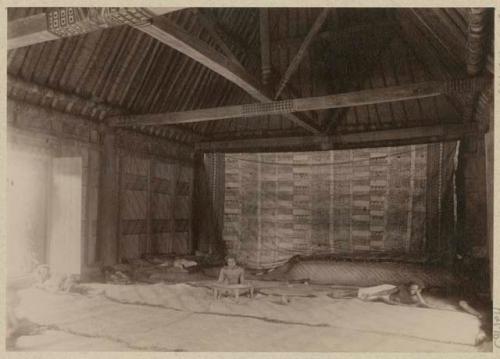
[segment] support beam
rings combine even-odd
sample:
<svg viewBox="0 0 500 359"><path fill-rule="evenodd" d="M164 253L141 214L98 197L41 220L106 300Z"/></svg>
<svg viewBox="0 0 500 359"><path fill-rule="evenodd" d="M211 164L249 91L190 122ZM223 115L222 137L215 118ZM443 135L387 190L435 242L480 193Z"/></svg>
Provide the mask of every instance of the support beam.
<svg viewBox="0 0 500 359"><path fill-rule="evenodd" d="M47 12L8 22L7 34L8 42L7 46L9 50L21 47L33 45L39 43L82 34L102 29L126 24L129 25L138 25L143 24L150 20L152 17L161 15L182 9L170 7L160 8L83 8L70 7L66 8L54 8Z"/></svg>
<svg viewBox="0 0 500 359"><path fill-rule="evenodd" d="M309 47L315 38L317 34L323 25L326 19L330 9L325 7L318 16L296 54L289 65L278 86L274 99L278 98L292 76L298 68L302 60L307 52Z"/></svg>
<svg viewBox="0 0 500 359"><path fill-rule="evenodd" d="M327 136L290 137L224 141L202 142L195 145L195 150L202 152L275 152L332 150L356 148L396 146L407 144L414 144L453 141L461 139L468 135L479 134L478 126L471 124L450 124L448 125L440 125L399 129L375 131Z"/></svg>
<svg viewBox="0 0 500 359"><path fill-rule="evenodd" d="M467 51L466 55L467 71L470 76L476 76L482 71L486 58L486 41L488 37L488 8L471 8L469 15L469 26L467 36Z"/></svg>
<svg viewBox="0 0 500 359"><path fill-rule="evenodd" d="M33 98L34 105L38 105L38 103L45 103L52 104L57 103L64 104L65 109L79 106L93 108L97 109L95 117L91 117L88 119L101 121L110 116L124 115L127 113L120 108L100 103L71 94L66 93L25 81L9 75L7 83L8 92L8 97L16 100L29 102L29 98ZM182 128L170 126L166 128L171 135L189 139L193 142L207 140L204 137Z"/></svg>
<svg viewBox="0 0 500 359"><path fill-rule="evenodd" d="M257 104L238 105L178 112L128 116L121 116L110 118L110 125L115 126L156 125L162 125L199 122L232 118L287 114L297 112L368 105L438 96L455 92L472 92L486 80L481 78L443 82L435 81L383 88L365 90L354 92L316 97L294 99Z"/></svg>
<svg viewBox="0 0 500 359"><path fill-rule="evenodd" d="M220 35L221 32L216 21L206 10L196 8L192 10L196 15L200 22L210 35L210 36L214 41L215 43L229 59L242 68L244 68L241 63L230 48L225 42Z"/></svg>
<svg viewBox="0 0 500 359"><path fill-rule="evenodd" d="M260 82L247 72L228 58L209 46L201 40L193 36L180 27L164 18L159 17L152 20L152 25L138 26L137 29L147 34L198 62L212 70L241 88L258 101L263 102L270 102L272 99L261 86ZM321 133L316 126L307 123L291 113L285 115L289 120L311 132L317 134Z"/></svg>

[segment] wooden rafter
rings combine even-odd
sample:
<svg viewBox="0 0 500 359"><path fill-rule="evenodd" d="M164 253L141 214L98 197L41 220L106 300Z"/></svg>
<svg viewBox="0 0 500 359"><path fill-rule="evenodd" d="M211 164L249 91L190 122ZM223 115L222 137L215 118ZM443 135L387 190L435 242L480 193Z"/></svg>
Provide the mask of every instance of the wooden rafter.
<svg viewBox="0 0 500 359"><path fill-rule="evenodd" d="M461 139L469 135L480 134L480 130L476 124L449 124L447 125L439 125L398 129L384 130L357 133L325 136L286 137L272 138L248 139L221 141L203 142L195 144L195 150L202 152L282 152L298 150L303 151L348 149L349 148L377 147L396 146L406 144L413 144L452 141Z"/></svg>
<svg viewBox="0 0 500 359"><path fill-rule="evenodd" d="M150 25L142 26L138 26L137 29L146 33L161 42L182 53L212 70L244 90L255 99L264 103L272 101L271 97L261 86L260 82L238 65L225 56L209 46L201 40L193 36L180 27L164 18L159 17L154 19ZM320 130L314 125L308 123L293 114L289 113L284 116L299 126L315 134L319 134Z"/></svg>
<svg viewBox="0 0 500 359"><path fill-rule="evenodd" d="M393 35L386 41L381 41L375 50L374 48L374 56L369 57L366 65L364 65L362 71L360 72L355 80L359 83L368 83L371 75L384 53L396 38L399 31L396 26L396 21L385 22L382 31L388 31L388 33ZM324 132L325 134L334 133L336 128L340 125L348 108L344 108L334 113L326 124ZM367 31L379 31L381 30L380 26L375 30L372 25L370 28L366 28L366 24L363 28ZM349 37L346 41L352 41L353 37ZM360 27L357 31L362 31Z"/></svg>
<svg viewBox="0 0 500 359"><path fill-rule="evenodd" d="M97 119L102 120L106 119L110 115L122 115L127 114L123 109L96 102L73 94L69 94L19 79L12 76L8 76L7 87L8 96L15 100L29 101L26 99L32 97L38 100L33 104L44 103L52 104L57 103L63 103L66 110L75 106L85 106L96 109L96 117L91 117L92 121ZM166 132L175 137L188 138L194 141L206 140L206 138L183 128L168 126Z"/></svg>
<svg viewBox="0 0 500 359"><path fill-rule="evenodd" d="M110 123L114 126L157 125L162 125L199 122L241 117L250 117L268 115L279 115L305 111L368 105L432 97L455 92L464 93L474 93L488 80L481 78L470 79L458 80L444 82L434 81L382 88L324 96L285 100L258 104L238 105L169 113L126 116L120 116L110 119Z"/></svg>
<svg viewBox="0 0 500 359"><path fill-rule="evenodd" d="M290 63L278 86L274 99L278 98L292 76L298 68L302 60L307 52L309 47L315 38L317 34L323 25L326 19L330 9L325 7L318 16L310 30L301 45L298 51Z"/></svg>
<svg viewBox="0 0 500 359"><path fill-rule="evenodd" d="M415 17L425 28L447 53L451 55L452 58L459 62L460 58L458 54L456 49L443 38L440 34L432 25L428 23L424 17L420 15L418 11L415 9L410 8L409 10Z"/></svg>
<svg viewBox="0 0 500 359"><path fill-rule="evenodd" d="M226 43L221 36L222 31L219 26L215 18L209 13L205 10L196 8L192 10L196 15L200 22L203 26L208 32L217 45L228 58L236 64L243 68L243 66L239 60L234 54L230 47Z"/></svg>
<svg viewBox="0 0 500 359"><path fill-rule="evenodd" d="M489 8L470 8L469 25L467 35L462 35L460 40L465 43L467 51L465 58L467 66L467 71L469 75L474 76L480 73L483 67L492 74L494 70L491 62L492 57L486 53L486 41L488 37L488 18ZM426 19L418 14L417 10L410 9L415 18L421 23L444 49L458 62L464 60L457 58L456 53L447 42L439 33L435 31L431 25L427 23ZM461 36L456 33L455 36Z"/></svg>
<svg viewBox="0 0 500 359"><path fill-rule="evenodd" d="M320 39L326 43L328 43L333 46L340 42L346 41L354 35L368 32L379 31L377 32L386 31L397 31L399 24L396 20L390 19L377 22L378 23L366 23L350 26L344 29L333 31L329 29L320 31L317 33L316 38ZM281 48L288 48L299 47L304 41L307 34L304 36L293 36L272 41L271 42L271 46Z"/></svg>
<svg viewBox="0 0 500 359"><path fill-rule="evenodd" d="M164 7L166 8L117 8L113 10L110 8L56 8L46 12L8 22L7 34L8 42L7 46L9 50L16 48L33 45L39 43L82 34L102 29L126 24L131 25L147 21L153 17L161 15L182 9L183 8ZM64 20L64 26L59 19Z"/></svg>

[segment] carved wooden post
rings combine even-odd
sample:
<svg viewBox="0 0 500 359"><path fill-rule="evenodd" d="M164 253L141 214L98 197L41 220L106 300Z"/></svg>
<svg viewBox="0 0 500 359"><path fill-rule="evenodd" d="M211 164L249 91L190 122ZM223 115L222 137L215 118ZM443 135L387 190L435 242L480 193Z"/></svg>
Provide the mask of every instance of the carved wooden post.
<svg viewBox="0 0 500 359"><path fill-rule="evenodd" d="M200 244L202 228L203 220L203 207L204 203L203 194L203 181L205 180L204 164L203 159L205 155L201 152L195 152L194 156L193 171L193 182L192 205L192 241L191 248L193 253L201 249Z"/></svg>
<svg viewBox="0 0 500 359"><path fill-rule="evenodd" d="M260 8L260 30L261 52L261 70L262 82L264 85L268 85L270 81L271 73L271 56L270 49L269 26L269 9L265 8Z"/></svg>
<svg viewBox="0 0 500 359"><path fill-rule="evenodd" d="M467 70L468 74L472 76L478 75L481 71L484 65L486 41L488 37L488 8L471 8L469 14L469 26L467 38L467 50L466 54Z"/></svg>
<svg viewBox="0 0 500 359"><path fill-rule="evenodd" d="M118 222L119 198L118 194L119 176L119 160L117 148L117 135L115 130L106 127L102 127L101 132L102 150L100 171L100 200L98 224L98 236L99 256L100 262L104 265L112 265L118 262L119 237L118 228Z"/></svg>

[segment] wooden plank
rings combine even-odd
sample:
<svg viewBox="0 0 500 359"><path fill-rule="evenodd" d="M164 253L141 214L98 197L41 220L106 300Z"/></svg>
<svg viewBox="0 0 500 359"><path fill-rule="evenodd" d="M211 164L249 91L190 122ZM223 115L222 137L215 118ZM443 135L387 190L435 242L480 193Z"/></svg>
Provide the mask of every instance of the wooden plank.
<svg viewBox="0 0 500 359"><path fill-rule="evenodd" d="M329 12L329 8L326 8L321 11L306 37L305 38L298 51L292 60L281 80L279 84L274 98L277 99L292 76L298 68L308 49L311 44L324 23L326 19Z"/></svg>
<svg viewBox="0 0 500 359"><path fill-rule="evenodd" d="M468 135L481 134L478 126L474 124L449 124L420 127L374 131L328 136L314 136L267 138L237 140L202 142L195 144L195 151L206 152L277 152L300 151L330 150L356 148L396 146L400 145L451 141L458 140Z"/></svg>
<svg viewBox="0 0 500 359"><path fill-rule="evenodd" d="M164 18L154 18L151 25L137 27L137 29L148 34L162 43L167 45L173 48L207 67L238 86L260 102L268 102L272 101L271 97L266 92L255 78L228 58L211 47L201 40L193 36L180 27ZM321 131L314 126L303 121L292 114L289 113L285 115L289 120L313 133L317 134Z"/></svg>
<svg viewBox="0 0 500 359"><path fill-rule="evenodd" d="M201 40L197 39L180 27L164 18L158 18L153 20L152 25L139 27L137 29L151 36L161 42L173 48L216 72L228 80L234 83L249 93L256 99L262 101L269 101L269 97L266 96L260 88L260 84L249 74L243 71L229 59L211 47Z"/></svg>
<svg viewBox="0 0 500 359"><path fill-rule="evenodd" d="M222 38L220 34L222 31L219 26L216 20L207 10L201 9L193 9L193 11L197 16L200 22L207 31L216 44L228 58L236 64L243 68L244 68L237 57L236 57L231 49Z"/></svg>
<svg viewBox="0 0 500 359"><path fill-rule="evenodd" d="M481 82L482 78L459 80L444 82L434 81L382 88L372 89L333 95L286 100L258 104L237 105L187 111L153 114L125 116L114 116L109 119L109 123L113 126L158 125L176 124L208 121L232 118L240 118L314 110L319 110L377 104L438 96L456 91L466 91L475 87L475 82Z"/></svg>
<svg viewBox="0 0 500 359"><path fill-rule="evenodd" d="M7 45L8 50L21 47L33 45L38 43L56 40L65 37L73 36L119 25L106 16L104 12L97 17L103 22L96 26L90 27L86 26L87 22L97 23L88 10L85 15L76 24L80 23L82 26L74 31L69 35L62 36L50 31L49 20L50 12L40 13L35 15L22 18L8 22L7 37L8 40ZM182 8L167 7L163 8L143 8L153 16L158 16L182 9ZM104 11L106 8L100 8Z"/></svg>

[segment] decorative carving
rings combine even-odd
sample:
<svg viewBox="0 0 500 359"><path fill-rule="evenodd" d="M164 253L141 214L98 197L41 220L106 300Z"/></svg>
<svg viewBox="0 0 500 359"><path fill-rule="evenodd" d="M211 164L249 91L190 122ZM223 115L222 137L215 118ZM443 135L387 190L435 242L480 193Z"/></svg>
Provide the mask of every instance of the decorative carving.
<svg viewBox="0 0 500 359"><path fill-rule="evenodd" d="M490 131L490 117L491 119L490 112L492 111L493 95L493 87L489 85L489 87L482 91L478 97L476 105L476 111L474 115L474 121L478 123L481 130L485 132Z"/></svg>
<svg viewBox="0 0 500 359"><path fill-rule="evenodd" d="M68 8L55 8L47 12L47 16L48 30L53 33L61 37L68 37L82 34L97 30L100 28L105 28L113 26L124 25L140 26L149 23L150 18L154 15L144 8L121 8L117 7L101 8L78 8L70 7Z"/></svg>
<svg viewBox="0 0 500 359"><path fill-rule="evenodd" d="M491 79L484 77L477 77L470 79L463 79L447 81L444 86L444 92L448 94L475 94L482 90L483 88L491 83Z"/></svg>
<svg viewBox="0 0 500 359"><path fill-rule="evenodd" d="M279 101L267 103L257 104L250 104L242 106L242 115L250 113L256 116L260 114L274 114L289 113L293 112L294 104L292 100L285 100L283 101Z"/></svg>
<svg viewBox="0 0 500 359"><path fill-rule="evenodd" d="M467 51L466 55L467 71L472 76L476 75L480 73L483 65L485 54L485 44L487 37L487 22L488 8L471 8L469 15L469 27L467 41Z"/></svg>

